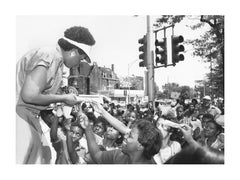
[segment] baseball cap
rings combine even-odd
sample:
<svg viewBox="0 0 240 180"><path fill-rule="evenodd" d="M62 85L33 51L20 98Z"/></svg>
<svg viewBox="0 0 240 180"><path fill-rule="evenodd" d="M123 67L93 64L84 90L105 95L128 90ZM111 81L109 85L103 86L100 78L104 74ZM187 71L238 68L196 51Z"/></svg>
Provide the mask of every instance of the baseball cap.
<svg viewBox="0 0 240 180"><path fill-rule="evenodd" d="M75 41L65 37L62 38L64 39L70 43L74 45L83 51L87 56L87 58L85 60L89 63L91 63L90 50L91 52L91 46L81 43Z"/></svg>

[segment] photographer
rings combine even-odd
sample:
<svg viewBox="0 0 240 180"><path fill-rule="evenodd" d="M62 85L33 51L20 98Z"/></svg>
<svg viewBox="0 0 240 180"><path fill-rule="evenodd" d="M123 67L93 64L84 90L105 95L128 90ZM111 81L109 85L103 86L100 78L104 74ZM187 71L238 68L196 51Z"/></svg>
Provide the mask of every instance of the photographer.
<svg viewBox="0 0 240 180"><path fill-rule="evenodd" d="M202 146L195 141L192 136L192 131L191 127L185 124L180 126L182 127L178 128L180 129L184 136L184 139L188 142L189 146L185 148L171 158L167 161L166 160L165 164L224 164L224 155L223 153L212 148L210 148L206 146Z"/></svg>
<svg viewBox="0 0 240 180"><path fill-rule="evenodd" d="M172 126L177 125L176 123L169 121L175 118L173 112L169 110L166 115L159 118L156 124L157 127L161 132L163 136L162 146L161 147L159 153L158 153L154 156L154 160L155 160L157 164L161 164L165 163L165 162L176 154L181 151L181 146L179 142L172 140L171 139L171 135L177 131L174 132Z"/></svg>

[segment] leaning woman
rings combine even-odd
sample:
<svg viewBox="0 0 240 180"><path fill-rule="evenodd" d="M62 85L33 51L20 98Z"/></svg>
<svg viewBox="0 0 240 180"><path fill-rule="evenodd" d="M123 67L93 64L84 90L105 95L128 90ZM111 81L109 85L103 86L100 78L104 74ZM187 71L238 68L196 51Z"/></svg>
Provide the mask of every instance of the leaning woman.
<svg viewBox="0 0 240 180"><path fill-rule="evenodd" d="M47 108L51 103L62 102L69 106L73 106L79 102L74 94L69 94L57 95L56 93L61 84L63 72L63 65L65 65L68 69L79 65L80 61L85 60L90 62L89 49L90 51L91 46L95 44L95 40L91 34L85 27L75 26L66 30L63 37L58 40L58 45L54 47L37 48L29 51L18 61L16 69L16 111L17 115L16 122L16 162L22 164L49 163L49 157L51 157L51 153L48 146L45 142L45 138L42 131L39 120L39 112Z"/></svg>

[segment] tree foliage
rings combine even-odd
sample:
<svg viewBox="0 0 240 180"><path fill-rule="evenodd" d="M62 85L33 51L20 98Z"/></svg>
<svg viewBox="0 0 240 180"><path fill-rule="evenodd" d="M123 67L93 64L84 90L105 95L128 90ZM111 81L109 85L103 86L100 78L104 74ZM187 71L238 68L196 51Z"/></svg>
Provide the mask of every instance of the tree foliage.
<svg viewBox="0 0 240 180"><path fill-rule="evenodd" d="M180 93L180 96L184 96L186 99L193 98L194 94L194 92L193 88L192 88L188 86L179 86L179 84L175 83L168 83L162 86L163 92L158 94L158 98L170 98L172 92L176 92Z"/></svg>
<svg viewBox="0 0 240 180"><path fill-rule="evenodd" d="M211 95L214 95L224 97L224 16L218 15L210 15L190 16L186 16L182 15L178 16L169 15L165 15L157 19L155 26L160 27L171 24L179 23L185 18L197 19L199 20L196 24L189 26L193 31L203 27L205 25L209 25L209 30L206 31L199 39L195 39L186 41L186 43L192 45L194 50L193 53L194 56L199 56L203 62L210 62L212 65L212 69L211 74L207 74L208 82L211 86Z"/></svg>

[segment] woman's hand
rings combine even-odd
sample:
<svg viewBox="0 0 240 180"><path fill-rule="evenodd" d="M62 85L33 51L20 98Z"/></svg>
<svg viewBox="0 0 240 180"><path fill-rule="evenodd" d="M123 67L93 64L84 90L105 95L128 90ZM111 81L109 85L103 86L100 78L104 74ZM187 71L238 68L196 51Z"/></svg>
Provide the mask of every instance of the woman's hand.
<svg viewBox="0 0 240 180"><path fill-rule="evenodd" d="M63 95L65 96L64 101L64 103L68 105L69 106L73 106L78 103L80 102L77 100L77 96L74 94L65 94L67 95Z"/></svg>
<svg viewBox="0 0 240 180"><path fill-rule="evenodd" d="M90 102L93 107L94 110L101 115L104 111L105 111L103 107L99 102L93 100Z"/></svg>
<svg viewBox="0 0 240 180"><path fill-rule="evenodd" d="M80 124L83 129L85 129L89 126L90 126L88 118L84 113L81 113L80 115L79 113L77 119L79 124Z"/></svg>
<svg viewBox="0 0 240 180"><path fill-rule="evenodd" d="M184 138L188 143L194 141L192 135L193 131L192 133L192 128L186 124L183 124L180 128L181 132L182 131Z"/></svg>

